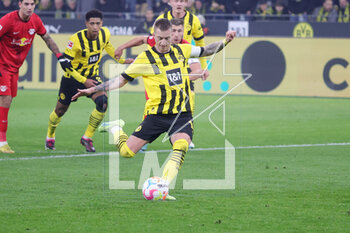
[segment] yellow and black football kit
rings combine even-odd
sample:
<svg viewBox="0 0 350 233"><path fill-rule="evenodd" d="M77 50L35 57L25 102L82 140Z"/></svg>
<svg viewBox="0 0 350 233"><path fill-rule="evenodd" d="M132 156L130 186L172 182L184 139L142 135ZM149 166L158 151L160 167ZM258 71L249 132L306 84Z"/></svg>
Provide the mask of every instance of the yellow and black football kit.
<svg viewBox="0 0 350 233"><path fill-rule="evenodd" d="M122 73L122 77L130 81L139 76L143 77L145 88L149 98L146 103L145 108L146 117L133 133L133 135L148 142L152 142L162 133L167 132L170 138L173 134L180 133L186 133L192 140L193 132L192 112L190 104L192 100L190 93L190 85L188 73L188 59L191 56L200 56L204 49L186 44L180 44L178 45L172 45L169 52L165 53L160 53L153 47L140 54L133 63ZM162 177L168 184L173 180L184 163L184 159L188 149L188 142L184 136L174 141L172 146L173 150L170 158L164 167ZM124 157L133 157L137 151L132 151L127 144L128 136L121 128L119 131L114 133L115 142L120 154Z"/></svg>
<svg viewBox="0 0 350 233"><path fill-rule="evenodd" d="M108 28L102 27L96 40L91 40L87 38L87 29L82 30L72 35L64 52L64 56L70 60L73 69L81 75L74 75L73 71L67 70L62 79L59 94L59 101L65 105L69 105L71 97L77 93L77 89L82 89L87 88L83 85L87 79L93 79L100 84L102 81L99 75L99 65L102 57L102 53L104 49L114 59L114 52L115 48L110 42L110 32Z"/></svg>
<svg viewBox="0 0 350 233"><path fill-rule="evenodd" d="M190 43L191 43L192 39L194 39L196 47L197 46L203 47L205 46L204 37L204 33L200 22L197 16L192 14L188 11L186 11L185 15L182 19L184 20L184 32L183 39L184 39ZM170 20L174 18L170 10L158 16L157 20L163 18ZM200 60L202 68L206 68L206 62L205 58L201 58ZM152 28L151 33L152 35L154 32L154 28Z"/></svg>
<svg viewBox="0 0 350 233"><path fill-rule="evenodd" d="M82 30L72 35L64 52L64 56L71 61L71 69L67 69L61 81L58 100L62 105L70 105L72 96L76 94L78 89L84 89L86 88L84 84L87 79L92 79L96 81L100 84L102 81L99 75L99 66L102 56L103 49L114 59L114 48L110 41L110 32L107 28L102 27L97 38L93 40L87 38L87 29ZM92 138L96 129L104 118L108 103L108 99L106 95L99 95L94 101L96 105L90 116L88 125L83 137L85 141L87 138ZM47 138L55 138L55 131L61 120L62 116L59 117L54 110L50 115L47 136ZM86 147L88 152L94 152L92 141L89 149L81 142Z"/></svg>
<svg viewBox="0 0 350 233"><path fill-rule="evenodd" d="M96 40L91 40L87 38L87 29L82 30L74 34L69 40L67 48L65 49L64 56L70 60L72 65L72 68L79 72L83 77L90 78L95 76L99 76L99 64L101 60L103 49L114 59L114 52L115 48L113 46L110 42L110 32L108 28L102 27ZM70 72L66 72L63 77L70 78L71 76ZM72 77L83 84L86 80L80 80L76 77Z"/></svg>
<svg viewBox="0 0 350 233"><path fill-rule="evenodd" d="M151 142L157 138L162 133L167 131L174 132L180 128L179 132L186 132L191 138L193 133L191 106L192 98L190 94L190 85L188 73L188 63L187 61L191 54L192 50L192 46L188 44L182 44L178 45L172 45L169 53L158 53L154 46L139 55L135 60L121 75L130 82L138 76L143 77L145 89L148 95L148 99L146 103L144 112L147 116L138 128L133 134L138 137ZM187 124L175 124L170 130L171 124L167 125L164 121L173 122L179 112L182 112L178 119L182 122L187 122ZM155 125L159 124L157 131ZM161 120L157 121L157 115ZM185 128L180 129L182 126Z"/></svg>
<svg viewBox="0 0 350 233"><path fill-rule="evenodd" d="M191 112L190 103L191 99L186 103L186 98L189 97L190 87L188 72L188 65L187 61L191 53L192 45L183 44L179 45L172 45L170 51L164 54L158 53L154 47L141 53L129 67L121 75L130 82L137 77L142 76L147 94L149 99L146 102L145 111L146 115L155 114L177 114L183 108L182 112Z"/></svg>

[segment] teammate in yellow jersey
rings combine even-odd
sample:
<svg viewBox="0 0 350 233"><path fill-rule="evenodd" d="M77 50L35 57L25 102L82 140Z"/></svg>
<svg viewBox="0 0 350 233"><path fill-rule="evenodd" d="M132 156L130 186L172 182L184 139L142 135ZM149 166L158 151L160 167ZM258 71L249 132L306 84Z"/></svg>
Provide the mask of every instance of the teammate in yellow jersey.
<svg viewBox="0 0 350 233"><path fill-rule="evenodd" d="M191 104L191 108L192 114L194 111L194 85L193 81L199 79L205 80L208 78L209 74L208 70L202 70L201 65L196 57L188 59L189 71L190 86L192 98ZM155 40L154 36L139 36L119 46L115 51L115 57L121 57L124 49L133 47L138 46L143 44L147 44L152 47L155 45ZM170 22L172 26L172 33L171 44L189 44L189 42L183 39L184 29L184 23L183 19L177 18L171 18ZM191 141L189 148L192 149L195 147L194 143ZM148 143L142 149L142 151L146 151ZM146 101L148 98L147 91L146 93Z"/></svg>
<svg viewBox="0 0 350 233"><path fill-rule="evenodd" d="M168 19L160 19L155 22L155 30L154 35L156 43L155 46L141 53L131 65L118 77L100 85L86 89L79 89L77 94L71 99L74 100L82 96L87 96L97 92L115 89L123 87L127 82L132 80L139 76L143 77L145 88L149 96L145 106L145 110L147 116L129 138L122 129L124 123L121 119L113 122L105 122L100 127L100 131L110 131L114 136L115 143L120 153L124 157L131 158L147 143L152 142L162 133L167 132L170 138L173 150L170 159L164 167L162 178L167 186L175 178L184 161L193 133L192 115L190 105L191 97L189 93L189 79L187 69L187 60L191 57L200 57L209 56L222 50L235 36L235 31L226 31L226 37L223 41L215 42L204 47L193 46L188 44L171 45L171 25ZM167 199L176 199L168 195Z"/></svg>
<svg viewBox="0 0 350 233"><path fill-rule="evenodd" d="M70 105L72 96L76 94L78 89L93 87L102 83L99 73L99 64L101 60L103 49L113 58L115 50L113 46L110 42L110 33L108 29L102 26L103 20L103 16L101 12L97 10L92 10L86 13L85 22L87 28L76 33L71 37L65 50L64 55L68 62L66 71L61 81L59 92L58 100L54 111L50 114L47 134L45 147L46 149L55 150L55 130ZM105 92L101 91L88 96L95 102L96 107L91 113L87 129L79 142L85 147L87 152L96 152L92 140L95 131L103 119L107 108L107 97ZM129 59L125 60L120 59L121 63L130 63L134 60Z"/></svg>
<svg viewBox="0 0 350 233"><path fill-rule="evenodd" d="M118 58L122 56L124 49L138 46L144 44L149 44L152 48L155 44L155 40L154 36L139 36L119 46L115 51L115 57ZM183 38L184 32L184 23L183 19L174 18L170 20L172 27L172 33L171 44L189 44L189 42ZM209 75L208 70L203 70L197 58L192 58L187 61L191 70L189 79L192 81L199 79L206 80Z"/></svg>
<svg viewBox="0 0 350 233"><path fill-rule="evenodd" d="M169 20L173 18L177 18L185 20L184 21L184 31L183 38L190 43L194 40L196 46L201 46L201 47L205 46L204 39L204 33L200 22L197 16L191 13L185 9L188 2L188 0L169 0L168 4L171 6L171 10L164 13L158 16L157 20L161 18L165 18ZM207 65L206 63L206 59L202 58L200 60L202 68L206 69ZM152 34L153 33L153 29L152 28L151 33Z"/></svg>

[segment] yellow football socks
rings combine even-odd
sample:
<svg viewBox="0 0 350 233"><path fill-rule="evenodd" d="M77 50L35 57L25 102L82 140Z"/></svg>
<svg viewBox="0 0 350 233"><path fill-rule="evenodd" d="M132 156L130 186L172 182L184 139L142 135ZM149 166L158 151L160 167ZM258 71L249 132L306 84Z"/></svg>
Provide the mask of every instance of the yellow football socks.
<svg viewBox="0 0 350 233"><path fill-rule="evenodd" d="M54 110L50 115L49 118L48 128L47 135L48 138L55 138L55 131L57 127L61 120L61 117L58 117L56 113L55 112Z"/></svg>
<svg viewBox="0 0 350 233"><path fill-rule="evenodd" d="M178 173L179 168L180 169L184 162L185 154L187 153L189 144L188 143L185 139L180 139L176 141L175 141L173 145L173 151L171 157L165 166L163 172L162 179L166 180L169 184L175 178Z"/></svg>
<svg viewBox="0 0 350 233"><path fill-rule="evenodd" d="M128 146L126 142L128 140L128 136L127 135L124 131L120 129L120 130L115 132L113 136L114 136L114 139L116 146L118 149L120 153L123 157L130 158L134 156L135 154Z"/></svg>
<svg viewBox="0 0 350 233"><path fill-rule="evenodd" d="M85 137L92 138L96 130L102 121L104 117L105 113L102 113L100 112L96 109L94 109L91 114L89 119L89 123L84 135Z"/></svg>

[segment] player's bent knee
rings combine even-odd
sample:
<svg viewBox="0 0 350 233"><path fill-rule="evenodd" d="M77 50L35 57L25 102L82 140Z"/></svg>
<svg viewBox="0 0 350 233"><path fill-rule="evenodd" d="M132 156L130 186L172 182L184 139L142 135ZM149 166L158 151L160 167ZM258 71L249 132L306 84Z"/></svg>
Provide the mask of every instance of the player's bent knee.
<svg viewBox="0 0 350 233"><path fill-rule="evenodd" d="M173 150L177 150L184 151L186 153L188 150L189 145L186 139L180 139L176 140L173 144Z"/></svg>
<svg viewBox="0 0 350 233"><path fill-rule="evenodd" d="M130 158L134 157L135 153L132 151L131 150L127 145L126 142L121 148L119 152L121 156L125 157L126 158Z"/></svg>
<svg viewBox="0 0 350 233"><path fill-rule="evenodd" d="M56 109L54 111L58 117L62 117L66 112L68 108L69 107L63 106L65 107L59 107L57 108L56 106Z"/></svg>
<svg viewBox="0 0 350 233"><path fill-rule="evenodd" d="M99 96L95 99L96 108L99 112L103 113L106 112L108 104L108 99L106 95L103 95Z"/></svg>

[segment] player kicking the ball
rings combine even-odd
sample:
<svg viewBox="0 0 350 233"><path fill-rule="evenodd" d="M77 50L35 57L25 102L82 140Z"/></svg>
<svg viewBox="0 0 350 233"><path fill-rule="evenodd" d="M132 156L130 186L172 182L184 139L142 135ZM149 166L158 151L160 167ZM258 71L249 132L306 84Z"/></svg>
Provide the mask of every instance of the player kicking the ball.
<svg viewBox="0 0 350 233"><path fill-rule="evenodd" d="M188 69L190 82L191 95L192 95L191 107L192 115L194 112L194 106L195 98L194 85L193 81L200 79L205 80L208 78L209 74L208 70L202 70L201 65L199 59L195 58L191 58L187 60L189 65ZM139 36L125 43L118 47L115 51L115 57L121 57L124 49L138 46L144 44L146 44L152 47L156 44L154 36ZM183 39L184 33L184 23L183 19L175 18L171 18L170 22L172 26L171 33L171 44L189 44L189 42ZM144 144L146 145L142 147L142 151L146 151L148 144ZM188 148L193 149L194 147L192 140ZM146 99L148 101L148 95L145 91Z"/></svg>
<svg viewBox="0 0 350 233"><path fill-rule="evenodd" d="M172 152L171 157L165 166L163 171L162 178L168 186L176 176L184 161L193 133L192 114L190 104L191 100L189 79L186 60L192 57L200 57L209 56L222 50L235 36L235 31L226 31L226 37L223 41L215 42L204 47L198 47L187 44L171 45L171 25L168 19L160 19L155 22L154 38L156 42L155 46L141 53L131 65L118 77L98 86L85 89L79 89L77 94L73 96L73 100L83 96L91 95L92 93L120 88L137 77L142 76L147 93L149 98L146 103L145 112L147 116L129 138L122 128L125 123L121 120L101 125L101 130L110 131L114 136L114 141L119 151L120 155L127 158L131 158L147 143L151 143L164 132L168 132L172 146ZM166 199L176 199L168 195Z"/></svg>

